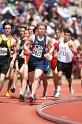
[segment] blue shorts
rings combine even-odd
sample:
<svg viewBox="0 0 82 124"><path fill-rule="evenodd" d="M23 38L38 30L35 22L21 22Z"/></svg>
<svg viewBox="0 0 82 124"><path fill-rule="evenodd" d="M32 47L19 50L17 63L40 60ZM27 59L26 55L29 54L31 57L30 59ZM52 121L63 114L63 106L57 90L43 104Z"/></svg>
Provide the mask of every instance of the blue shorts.
<svg viewBox="0 0 82 124"><path fill-rule="evenodd" d="M50 67L49 62L45 61L44 64L44 72L43 70L44 74L46 74L50 71Z"/></svg>
<svg viewBox="0 0 82 124"><path fill-rule="evenodd" d="M28 63L28 70L29 72L34 71L36 70L34 69L40 69L45 73L47 73L49 68L49 66L46 61L45 59L38 59L35 57L30 57Z"/></svg>

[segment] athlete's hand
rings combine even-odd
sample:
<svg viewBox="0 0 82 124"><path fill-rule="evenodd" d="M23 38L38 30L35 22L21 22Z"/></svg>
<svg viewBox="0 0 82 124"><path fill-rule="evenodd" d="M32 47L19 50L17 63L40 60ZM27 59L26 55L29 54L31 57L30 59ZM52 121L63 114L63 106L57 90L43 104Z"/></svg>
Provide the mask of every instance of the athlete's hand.
<svg viewBox="0 0 82 124"><path fill-rule="evenodd" d="M72 48L72 45L69 41L68 44L69 48Z"/></svg>
<svg viewBox="0 0 82 124"><path fill-rule="evenodd" d="M68 44L69 48L73 48L74 43L72 42L74 41L69 41Z"/></svg>
<svg viewBox="0 0 82 124"><path fill-rule="evenodd" d="M44 57L48 60L52 60L52 55L49 54L49 53L45 53L47 54L44 54Z"/></svg>
<svg viewBox="0 0 82 124"><path fill-rule="evenodd" d="M14 65L14 61L11 61L10 66L11 70L12 69Z"/></svg>
<svg viewBox="0 0 82 124"><path fill-rule="evenodd" d="M68 45L71 50L74 54L77 54L77 49L74 42L71 40L68 42Z"/></svg>
<svg viewBox="0 0 82 124"><path fill-rule="evenodd" d="M27 53L30 55L33 53L30 51Z"/></svg>

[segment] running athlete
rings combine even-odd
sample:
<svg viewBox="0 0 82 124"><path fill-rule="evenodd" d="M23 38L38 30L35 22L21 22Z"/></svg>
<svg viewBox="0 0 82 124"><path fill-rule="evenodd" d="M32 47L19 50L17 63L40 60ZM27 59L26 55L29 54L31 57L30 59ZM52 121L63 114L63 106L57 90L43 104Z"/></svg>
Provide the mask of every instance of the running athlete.
<svg viewBox="0 0 82 124"><path fill-rule="evenodd" d="M28 50L28 44L30 43L26 42L25 46L24 44L24 49L27 50L30 55L29 61L28 64L29 76L29 80L32 84L32 93L30 97L29 96L30 101L33 101L34 100L34 96L36 93L36 91L39 85L40 77L42 74L44 70L44 66L46 59L50 59L50 57L51 51L49 50L47 54L46 52L47 44L52 41L51 40L48 36L47 37L45 33L46 29L46 25L42 22L40 22L39 24L38 22L37 29L37 34L33 35L32 36L28 38L28 40L32 45L31 51Z"/></svg>
<svg viewBox="0 0 82 124"><path fill-rule="evenodd" d="M53 75L54 87L55 85L54 96L55 96L57 88L57 58L58 54L57 56L58 52L58 46L61 40L63 40L63 29L59 26L58 25L55 29L55 35L53 41L54 48L53 52L52 56L53 54L53 57L51 61L51 67Z"/></svg>
<svg viewBox="0 0 82 124"><path fill-rule="evenodd" d="M74 54L77 54L77 49L74 43L71 39L71 31L67 29L64 29L64 38L61 42L60 40L58 51L58 62L57 66L58 74L58 80L57 91L55 97L59 97L60 96L61 86L61 80L63 72L64 72L66 77L69 84L69 90L73 95L74 91L72 87L72 81L71 77L73 64L73 61L72 61Z"/></svg>
<svg viewBox="0 0 82 124"><path fill-rule="evenodd" d="M43 99L46 99L47 98L47 86L48 86L48 82L47 82L47 74L49 72L49 62L47 62L45 61L45 64L44 64L44 73L41 75L41 78L40 78L41 80L40 80L40 83L42 81L43 82L43 94L42 94ZM29 36L31 36L35 34L35 32L37 32L36 27L34 25L31 25L28 27ZM29 83L29 80L27 81L28 82L27 84L26 98L28 98L30 93L32 91L32 84L31 83ZM36 96L35 99L36 99ZM28 85L28 84L30 84ZM29 90L29 89L31 89ZM29 87L28 87L29 86ZM30 92L29 91L30 91Z"/></svg>
<svg viewBox="0 0 82 124"><path fill-rule="evenodd" d="M4 34L0 35L0 91L1 91L3 86L6 75L8 71L9 67L12 68L14 64L16 56L16 43L15 39L11 36L12 24L8 22L6 22L3 24ZM14 49L14 53L15 53L12 60L10 58L10 53L12 46Z"/></svg>
<svg viewBox="0 0 82 124"><path fill-rule="evenodd" d="M25 59L24 47L23 46L26 40L25 39L25 35L26 27L22 26L20 28L20 41L17 46L19 50L18 51L17 61L18 63L18 72L20 76L21 87L20 90L19 99L24 100L25 99L24 96L25 91L28 77L28 67L25 62L26 62Z"/></svg>
<svg viewBox="0 0 82 124"><path fill-rule="evenodd" d="M11 69L10 67L6 76L7 77L9 82L8 81L8 86L6 91L5 96L10 96L9 91L10 91L10 87L11 88L11 92L15 92L15 88L16 86L15 85L17 80L17 76L16 65L16 61L15 61L14 65ZM19 31L17 30L15 30L12 35L12 37L16 40L16 44L17 44L19 37ZM11 50L11 61L13 58L14 54L13 47ZM12 85L12 83L14 87L12 89L11 87Z"/></svg>
<svg viewBox="0 0 82 124"><path fill-rule="evenodd" d="M31 88L30 87L28 77L28 66L29 54L25 51L24 50L25 58L25 70L27 67L27 71L26 74L27 72L26 76L27 74L27 78L26 91L25 98L29 98L28 97L30 93ZM27 28L25 31L23 40L26 42L27 41L29 36L29 32Z"/></svg>

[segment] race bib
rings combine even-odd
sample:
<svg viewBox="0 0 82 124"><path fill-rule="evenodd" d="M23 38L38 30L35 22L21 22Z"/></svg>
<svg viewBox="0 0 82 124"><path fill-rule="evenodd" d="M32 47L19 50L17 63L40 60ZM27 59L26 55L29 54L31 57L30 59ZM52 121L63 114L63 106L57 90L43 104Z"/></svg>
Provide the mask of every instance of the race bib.
<svg viewBox="0 0 82 124"><path fill-rule="evenodd" d="M43 47L39 45L35 45L34 49L33 47L32 55L36 57L41 58L43 49Z"/></svg>
<svg viewBox="0 0 82 124"><path fill-rule="evenodd" d="M7 48L0 48L0 56L3 56L7 55Z"/></svg>

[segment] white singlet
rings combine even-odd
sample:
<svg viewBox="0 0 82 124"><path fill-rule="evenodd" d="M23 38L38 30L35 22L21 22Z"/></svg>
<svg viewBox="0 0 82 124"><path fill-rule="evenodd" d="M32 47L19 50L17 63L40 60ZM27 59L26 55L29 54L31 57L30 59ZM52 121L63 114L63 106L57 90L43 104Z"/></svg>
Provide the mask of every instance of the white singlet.
<svg viewBox="0 0 82 124"><path fill-rule="evenodd" d="M68 45L68 41L66 44L64 41L61 41L59 45L58 58L59 61L65 63L73 62L72 61L72 59L74 55L72 51L70 49Z"/></svg>

